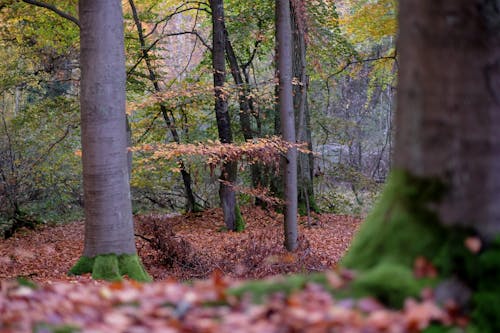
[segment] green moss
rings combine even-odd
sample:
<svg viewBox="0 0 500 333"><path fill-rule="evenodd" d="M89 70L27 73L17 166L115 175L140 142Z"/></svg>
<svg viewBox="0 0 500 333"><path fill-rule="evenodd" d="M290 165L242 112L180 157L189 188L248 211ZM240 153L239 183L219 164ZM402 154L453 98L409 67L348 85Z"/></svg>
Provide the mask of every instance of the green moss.
<svg viewBox="0 0 500 333"><path fill-rule="evenodd" d="M230 295L241 297L246 294L250 294L254 302L262 303L266 296L276 293L281 293L288 295L295 291L301 290L307 283L312 282L322 285L328 290L331 290L327 279L324 274L317 273L307 275L297 274L284 277L280 279L249 281L240 286L233 288L231 288L226 292Z"/></svg>
<svg viewBox="0 0 500 333"><path fill-rule="evenodd" d="M119 268L118 257L114 254L106 254L104 255L99 255L94 258L94 264L92 270L92 278L97 279L111 281L118 281L122 279Z"/></svg>
<svg viewBox="0 0 500 333"><path fill-rule="evenodd" d="M478 274L479 276L472 299L472 309L473 307L472 318L473 322L479 332L489 333L500 332L500 322L498 319L500 312L500 287L499 283L500 277L500 237L492 244L479 257L479 267Z"/></svg>
<svg viewBox="0 0 500 333"><path fill-rule="evenodd" d="M127 275L131 279L143 282L148 282L152 280L145 270L138 256L136 255L123 254L118 256L114 254L104 254L91 258L82 256L76 264L70 270L69 274L78 275L88 273L92 273L92 278L97 279L101 279L111 281L116 281L121 280L123 276Z"/></svg>
<svg viewBox="0 0 500 333"><path fill-rule="evenodd" d="M429 204L438 200L445 188L437 181L417 179L402 171L393 171L389 178L388 182L380 200L357 234L349 251L342 261L343 266L360 270L366 270L374 267L382 262L390 262L408 267L412 265L416 256L425 256L431 259L439 248L446 233L444 228L440 226L437 216L429 208Z"/></svg>
<svg viewBox="0 0 500 333"><path fill-rule="evenodd" d="M413 297L417 297L420 291L421 286L413 276L412 270L401 265L387 263L383 263L367 271L352 282L351 287L355 296L371 295L377 297L380 301L393 307L402 307L405 299L409 296Z"/></svg>
<svg viewBox="0 0 500 333"><path fill-rule="evenodd" d="M38 289L38 285L34 282L24 277L17 277L16 279L17 283L21 286L27 287L34 290Z"/></svg>
<svg viewBox="0 0 500 333"><path fill-rule="evenodd" d="M435 324L426 328L422 333L462 333L465 331L461 328L455 327L451 327L439 325L435 325Z"/></svg>
<svg viewBox="0 0 500 333"><path fill-rule="evenodd" d="M432 204L437 202L445 191L445 186L437 180L431 179L421 179L410 175L403 171L392 171L380 200L357 234L349 251L342 261L341 265L359 271L359 278L352 285L352 294L357 295L375 295L391 306L397 307L401 306L405 297L416 296L421 287L413 276L413 265L417 257L422 256L430 260L440 251L448 231L440 224L437 215L429 208Z"/></svg>
<svg viewBox="0 0 500 333"><path fill-rule="evenodd" d="M94 258L86 257L87 256L82 256L72 268L70 269L69 274L72 275L80 275L88 273L92 273L92 269L94 264Z"/></svg>
<svg viewBox="0 0 500 333"><path fill-rule="evenodd" d="M298 212L300 216L305 216L308 214L307 209L307 203L305 199L299 197L298 204ZM315 199L314 195L309 195L308 199L310 212L320 213L320 210L315 200Z"/></svg>
<svg viewBox="0 0 500 333"><path fill-rule="evenodd" d="M472 231L457 227L449 228L442 226L437 216L432 210L432 206L438 203L441 197L446 191L446 186L437 180L416 178L402 171L393 171L379 202L371 214L362 226L351 247L341 264L358 271L358 277L351 285L350 293L354 295L374 295L389 305L399 307L406 297L418 295L419 290L425 285L435 284L439 281L425 281L416 279L413 275L413 264L418 256L426 257L436 268L439 274L438 279L457 278L472 291L471 310L472 325L467 329L471 332L500 332L500 322L497 317L500 312L500 239L484 248L482 253L475 254L465 247L465 238L475 235ZM425 332L454 332L452 328L436 326L430 328Z"/></svg>
<svg viewBox="0 0 500 333"><path fill-rule="evenodd" d="M33 331L35 333L67 333L72 333L81 332L81 330L79 327L72 325L53 325L45 323L39 323L34 326Z"/></svg>
<svg viewBox="0 0 500 333"><path fill-rule="evenodd" d="M130 278L142 282L149 282L153 280L146 271L140 260L140 258L136 255L127 255L123 254L123 255L118 256L119 269L121 275L126 275Z"/></svg>
<svg viewBox="0 0 500 333"><path fill-rule="evenodd" d="M235 230L236 232L240 232L245 230L245 222L243 218L240 210L239 205L236 205L235 210Z"/></svg>

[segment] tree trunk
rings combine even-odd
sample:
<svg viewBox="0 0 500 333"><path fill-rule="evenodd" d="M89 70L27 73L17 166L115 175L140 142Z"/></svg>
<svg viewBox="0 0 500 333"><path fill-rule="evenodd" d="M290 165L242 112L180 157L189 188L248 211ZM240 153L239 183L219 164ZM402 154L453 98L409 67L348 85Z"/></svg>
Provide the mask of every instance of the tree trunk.
<svg viewBox="0 0 500 333"><path fill-rule="evenodd" d="M224 26L226 55L228 60L233 79L238 88L238 99L240 108L239 113L240 125L245 141L253 140L254 136L254 131L252 130L250 114L252 110L251 106L252 102L252 98L244 81L239 64L227 32L227 30ZM252 184L255 189L262 185L261 176L261 169L258 163L250 165L251 171ZM265 203L261 200L257 198L255 202L258 205L263 206Z"/></svg>
<svg viewBox="0 0 500 333"><path fill-rule="evenodd" d="M132 12L133 17L137 30L142 52L142 56L146 64L149 76L149 79L153 85L156 92L161 92L160 86L159 86L156 73L151 62L142 29L142 24L139 18L135 4L133 0L129 0L129 2ZM186 200L186 212L192 212L197 211L201 208L196 202L194 194L191 186L192 182L190 173L187 171L183 160L179 158L179 165L184 187ZM174 141L178 144L180 144L180 138L174 125L168 114L167 109L164 104L160 104L160 110L163 118L173 137Z"/></svg>
<svg viewBox="0 0 500 333"><path fill-rule="evenodd" d="M491 1L480 1L476 4L469 1L450 0L437 3L430 1L403 1L402 12L409 20L401 23L403 28L399 46L401 61L401 70L398 91L398 111L396 115L396 129L395 166L407 170L416 175L426 177L437 177L450 186L449 194L443 198L438 210L441 220L449 224L463 224L472 226L488 239L500 231L500 154L500 116L498 91L500 87L500 52L498 26L499 14L490 6ZM412 30L410 24L426 27L422 29ZM416 48L411 45L424 45L426 48Z"/></svg>
<svg viewBox="0 0 500 333"><path fill-rule="evenodd" d="M278 51L279 89L279 101L281 128L283 139L291 143L296 143L292 83L292 30L290 16L290 7L289 0L280 0L276 2L277 20L276 24ZM297 238L298 234L297 229L297 148L292 148L287 151L284 166L284 189L285 209L284 213L285 219L284 223L285 243L287 250L292 251L297 248Z"/></svg>
<svg viewBox="0 0 500 333"><path fill-rule="evenodd" d="M85 220L85 233L83 257L70 272L77 274L91 271L96 278L117 279L126 274L135 279L144 280L149 279L136 256L130 192L128 166L125 103L125 61L122 8L119 0L98 1L92 0L79 1L81 52L81 93L80 97L84 200Z"/></svg>
<svg viewBox="0 0 500 333"><path fill-rule="evenodd" d="M232 143L232 134L230 118L227 106L227 96L224 91L225 75L225 43L226 41L224 29L224 13L223 0L211 0L210 4L212 12L213 38L212 56L215 99L215 109L219 138L222 144ZM228 229L235 231L243 230L244 224L237 204L235 192L230 184L236 182L237 172L237 162L225 162L221 168L220 185L219 194L224 217L224 221Z"/></svg>
<svg viewBox="0 0 500 333"><path fill-rule="evenodd" d="M495 2L459 0L401 0L400 4L399 39L398 46L399 66L394 167L380 201L360 230L343 262L345 266L362 271L356 283L362 290L378 296L393 305L402 305L406 296L418 296L425 281L414 278L416 262L426 262L437 270L436 294L453 300L472 309L471 318L472 332L500 332L500 324L497 317L500 310L498 277L500 270L500 154L500 101L498 97L500 85L500 16ZM481 248L471 247L471 240Z"/></svg>
<svg viewBox="0 0 500 333"><path fill-rule="evenodd" d="M308 81L306 64L306 42L305 38L306 30L306 26L303 0L298 1L290 1L291 5L291 21L293 32L293 75L294 79L293 92L293 99L296 124L297 142L306 142L309 149L312 150L310 119L307 98ZM313 155L300 152L298 154L298 201L299 211L301 215L309 214L311 210L318 211L314 198L313 175Z"/></svg>

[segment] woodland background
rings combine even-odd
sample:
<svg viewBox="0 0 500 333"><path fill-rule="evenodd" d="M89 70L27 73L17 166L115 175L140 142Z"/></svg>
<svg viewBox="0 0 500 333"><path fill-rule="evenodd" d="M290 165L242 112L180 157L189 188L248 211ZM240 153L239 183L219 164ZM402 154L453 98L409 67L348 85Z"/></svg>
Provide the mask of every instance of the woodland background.
<svg viewBox="0 0 500 333"><path fill-rule="evenodd" d="M304 117L297 116L297 128L314 153L308 172L314 183L309 207L316 211L362 215L368 210L390 168L392 141L392 109L397 65L395 58L396 5L394 0L377 1L314 1L306 6L295 0L295 34L303 33L304 49L293 52L306 52L304 82L297 78L295 85L296 96L307 92L307 101L300 112L306 113ZM151 156L165 143L194 144L181 150L183 167L190 176L196 204L202 209L218 206L217 165L210 165L211 154L202 145L217 145L217 128L214 114L210 40L211 26L208 5L202 2L180 1L139 1L124 2L127 63L127 110L131 133L131 145L134 149L131 181L134 212L181 212L194 209L188 206L178 157L167 154ZM9 234L13 224L47 223L73 220L82 217L82 200L78 95L79 91L78 26L50 11L19 1L3 1L1 5L0 125L0 227ZM232 45L243 82L237 85L228 71L225 85L235 143L243 143L247 139L268 138L279 133L276 121L274 50L274 7L271 1L225 1L227 37ZM240 204L253 203L255 194L252 190L252 166L241 158L237 183ZM273 189L274 166L261 171L262 186ZM249 104L248 125L242 122L239 101L242 93ZM76 16L74 1L58 1L58 8ZM279 196L276 192L256 192L267 197ZM157 77L154 85L150 75ZM142 27L140 36L136 24Z"/></svg>
<svg viewBox="0 0 500 333"><path fill-rule="evenodd" d="M498 111L500 35L500 13L495 1L442 0L388 0L300 1L221 1L82 0L74 1L2 0L0 4L0 230L5 239L0 242L0 331L45 332L113 331L136 332L398 332L455 333L498 332L500 258L499 217L500 115ZM124 39L126 52L126 119L125 110ZM378 203L366 220L360 223L376 198ZM132 185L133 218L130 205L129 180ZM297 159L298 175L291 171ZM392 115L397 96L396 118Z"/></svg>

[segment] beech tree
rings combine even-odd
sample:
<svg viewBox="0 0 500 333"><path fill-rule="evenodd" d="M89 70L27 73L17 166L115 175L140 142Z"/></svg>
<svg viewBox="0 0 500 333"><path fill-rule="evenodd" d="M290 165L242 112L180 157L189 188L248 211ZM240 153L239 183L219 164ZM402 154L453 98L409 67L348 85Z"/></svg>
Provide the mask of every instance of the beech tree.
<svg viewBox="0 0 500 333"><path fill-rule="evenodd" d="M276 25L277 61L279 84L279 103L281 130L283 138L286 142L296 143L293 100L292 85L292 31L290 15L290 5L289 0L280 0L276 2ZM297 147L289 149L284 160L284 188L285 210L284 214L285 218L284 224L285 246L290 252L294 250L298 247L297 240L298 235L297 226Z"/></svg>
<svg viewBox="0 0 500 333"><path fill-rule="evenodd" d="M81 91L80 96L84 199L85 219L85 235L83 256L70 271L75 274L91 272L94 278L113 279L120 279L122 275L127 275L131 278L143 281L150 279L142 266L136 253L131 203L127 154L127 145L125 103L125 62L122 7L120 0L79 0Z"/></svg>
<svg viewBox="0 0 500 333"><path fill-rule="evenodd" d="M488 1L448 0L444 1L422 0L400 0L400 28L398 45L399 69L394 167L379 203L362 227L343 263L347 267L363 272L356 283L364 289L396 305L400 305L407 296L417 296L424 282L413 277L417 262L438 274L436 294L444 303L448 298L472 305L472 321L478 332L499 332L500 326L497 316L500 311L498 278L500 274L500 176L500 110L499 106L500 76L500 15L495 3Z"/></svg>
<svg viewBox="0 0 500 333"><path fill-rule="evenodd" d="M228 95L224 91L225 76L226 71L225 66L225 45L226 41L224 25L224 7L223 0L211 0L210 4L212 15L212 36L213 40L212 53L213 75L215 99L215 109L219 138L222 144L228 144L233 142L230 116L228 110L227 101ZM222 164L221 169L219 195L224 216L224 220L226 227L230 230L236 231L243 230L244 226L244 222L239 209L236 198L236 194L230 183L236 182L237 172L237 161L230 161Z"/></svg>

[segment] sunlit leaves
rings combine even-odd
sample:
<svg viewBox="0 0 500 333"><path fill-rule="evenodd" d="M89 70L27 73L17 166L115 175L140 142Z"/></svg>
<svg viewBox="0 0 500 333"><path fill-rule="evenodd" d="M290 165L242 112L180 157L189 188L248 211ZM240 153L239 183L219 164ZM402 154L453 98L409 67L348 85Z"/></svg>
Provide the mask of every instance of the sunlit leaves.
<svg viewBox="0 0 500 333"><path fill-rule="evenodd" d="M223 163L234 161L245 161L250 164L261 163L278 168L281 155L285 154L288 149L294 148L298 148L302 151L307 152L303 145L293 144L276 137L262 138L240 144L222 144L216 141L209 141L205 143L189 144L180 144L172 143L151 145L147 144L131 149L136 152L148 153L151 155L147 158L151 161L166 160L174 161L181 157L186 158L190 156L199 156L203 158L205 162L212 170Z"/></svg>
<svg viewBox="0 0 500 333"><path fill-rule="evenodd" d="M397 29L397 22L396 18L397 10L397 0L348 0L343 15L339 18L339 22L348 37L353 43L360 44L364 44L368 41L378 43L383 39L389 37L395 37Z"/></svg>

